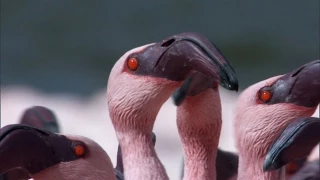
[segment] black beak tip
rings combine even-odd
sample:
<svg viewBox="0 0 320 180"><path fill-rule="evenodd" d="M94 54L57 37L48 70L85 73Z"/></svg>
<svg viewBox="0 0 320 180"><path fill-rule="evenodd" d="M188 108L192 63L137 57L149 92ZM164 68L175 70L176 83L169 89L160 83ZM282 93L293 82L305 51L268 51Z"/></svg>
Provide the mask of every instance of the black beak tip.
<svg viewBox="0 0 320 180"><path fill-rule="evenodd" d="M264 172L268 171L269 167L265 162L263 165L263 170Z"/></svg>
<svg viewBox="0 0 320 180"><path fill-rule="evenodd" d="M229 90L238 92L239 88L238 80L236 79L229 81L225 83L221 83L221 86L224 87L224 88Z"/></svg>
<svg viewBox="0 0 320 180"><path fill-rule="evenodd" d="M263 164L263 170L264 172L276 170L278 168L275 163L269 162L271 161L266 160Z"/></svg>
<svg viewBox="0 0 320 180"><path fill-rule="evenodd" d="M220 85L226 89L231 91L235 91L238 92L239 88L239 84L238 79L234 70L230 64L229 63L225 63L222 65L224 66L219 68L220 81Z"/></svg>
<svg viewBox="0 0 320 180"><path fill-rule="evenodd" d="M279 161L280 159L276 157L278 157L277 153L270 153L270 150L268 154L267 154L263 163L263 167L262 167L264 172L271 171L275 170L281 167L282 165L281 161Z"/></svg>
<svg viewBox="0 0 320 180"><path fill-rule="evenodd" d="M267 172L270 171L269 167L267 166L263 166L263 172Z"/></svg>
<svg viewBox="0 0 320 180"><path fill-rule="evenodd" d="M238 92L239 88L239 85L237 80L236 82L234 82L230 84L229 85L230 90L232 90Z"/></svg>
<svg viewBox="0 0 320 180"><path fill-rule="evenodd" d="M152 139L155 143L156 141L156 137L155 133L152 132Z"/></svg>

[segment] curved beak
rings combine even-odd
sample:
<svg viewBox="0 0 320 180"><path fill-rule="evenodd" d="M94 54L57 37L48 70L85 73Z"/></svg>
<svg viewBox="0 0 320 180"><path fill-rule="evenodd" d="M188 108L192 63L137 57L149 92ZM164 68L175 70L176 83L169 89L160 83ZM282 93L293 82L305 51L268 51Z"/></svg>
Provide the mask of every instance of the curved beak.
<svg viewBox="0 0 320 180"><path fill-rule="evenodd" d="M309 107L317 107L320 102L320 95L319 91L320 87L320 60L315 60L310 62L291 72L286 74L277 80L270 88L271 92L276 92L267 104L284 103L292 103L300 106Z"/></svg>
<svg viewBox="0 0 320 180"><path fill-rule="evenodd" d="M51 132L44 130L32 127L25 125L17 124L9 125L1 128L0 137L0 162L5 162L0 167L0 174L3 174L11 170L16 168L20 168L26 170L30 174L34 174L49 167L62 162L71 161L79 158L74 154L72 150L73 142L62 135L55 134Z"/></svg>
<svg viewBox="0 0 320 180"><path fill-rule="evenodd" d="M278 169L283 166L293 161L307 157L315 146L320 142L320 119L313 117L307 117L305 118L301 118L294 121L287 127L277 139L271 147L268 152L265 159L263 166L263 171L270 171Z"/></svg>
<svg viewBox="0 0 320 180"><path fill-rule="evenodd" d="M134 54L131 57L138 59L141 65L135 72L136 74L147 75L164 78L175 81L184 81L191 73L198 72L204 74L207 78L217 82L226 89L237 91L238 89L238 81L234 70L230 64L219 50L206 38L196 33L183 33L175 35L166 38L162 41L151 45L142 51Z"/></svg>

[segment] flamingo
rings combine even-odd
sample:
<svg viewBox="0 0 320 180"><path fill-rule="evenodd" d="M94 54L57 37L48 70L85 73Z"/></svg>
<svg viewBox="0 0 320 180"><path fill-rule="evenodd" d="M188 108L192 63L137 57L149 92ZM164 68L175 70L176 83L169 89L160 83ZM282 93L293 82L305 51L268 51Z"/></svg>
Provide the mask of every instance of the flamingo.
<svg viewBox="0 0 320 180"><path fill-rule="evenodd" d="M23 113L20 119L20 124L23 124L39 128L45 129L52 132L57 133L61 132L60 131L59 123L53 111L45 107L41 106L33 106L31 107L26 109ZM28 173L23 169L19 168L10 171L2 175L0 175L0 179L9 180L18 180L16 179L23 180L29 179L31 178Z"/></svg>
<svg viewBox="0 0 320 180"><path fill-rule="evenodd" d="M59 133L59 124L55 114L53 111L46 107L40 106L34 106L25 110L20 121L20 124L26 125L49 131L55 133ZM2 175L0 179L7 180L26 180L31 178L28 171L23 167L19 167L14 169L13 169ZM124 180L123 173L121 150L120 146L118 146L117 163L115 170L116 179L119 180ZM152 139L155 146L156 137L154 133L152 133ZM79 139L83 139L83 137L79 137ZM103 176L105 175L100 175Z"/></svg>
<svg viewBox="0 0 320 180"><path fill-rule="evenodd" d="M204 180L215 180L217 175L216 172L216 158L222 122L221 118L221 106L220 97L218 89L218 85L220 81L219 77L212 79L208 78L200 73L195 73L188 78L185 82L173 95L174 101L177 106L177 122L178 130L183 147L185 162L183 180L199 179ZM229 64L221 52L217 49L215 52L214 56L219 57L221 62ZM238 81L234 71L231 66L230 67L234 81L234 91L238 91Z"/></svg>
<svg viewBox="0 0 320 180"><path fill-rule="evenodd" d="M46 107L42 106L33 106L28 108L24 111L20 120L20 124L23 124L31 126L45 129L54 133L59 133L60 131L60 127L59 122L54 112L50 109Z"/></svg>
<svg viewBox="0 0 320 180"><path fill-rule="evenodd" d="M10 171L10 170L18 167L24 169L35 180L75 180L79 179L88 180L116 180L116 178L112 164L110 159L106 152L97 143L90 139L85 137L68 135L56 134L46 130L21 124L13 124L1 128L0 137L0 160L2 163L0 167L0 174Z"/></svg>
<svg viewBox="0 0 320 180"><path fill-rule="evenodd" d="M159 159L152 144L151 133L158 112L163 104L178 87L182 85L183 81L195 73L201 73L210 79L214 79L219 78L219 84L228 89L233 90L237 85L231 65L225 61L218 53L216 48L204 37L196 33L182 33L165 38L160 42L147 45L129 51L118 60L112 69L109 78L107 90L108 104L109 112L122 152L125 179L131 180L136 179L142 180L144 179L163 180L168 179L166 171Z"/></svg>
<svg viewBox="0 0 320 180"><path fill-rule="evenodd" d="M131 50L124 54L115 64L110 73L107 90L108 107L110 115L120 146L123 159L123 167L125 179L169 179L164 168L157 156L153 146L151 134L156 115L162 105L190 74L197 72L202 73L210 78L220 78L219 84L226 88L231 90L235 88L235 84L231 66L225 62L221 62L219 57L214 56L216 49L206 38L196 33L182 33L167 38L157 43L148 44ZM25 167L35 180L43 178L51 180L59 179L63 180L86 179L114 179L115 175L109 157L96 142L84 137L59 135L46 131L24 125L11 125L2 129L0 139L0 162L12 162L0 168L0 173L6 172L15 167ZM28 145L31 140L37 151L31 151ZM28 152L28 156L23 156L21 148Z"/></svg>
<svg viewBox="0 0 320 180"><path fill-rule="evenodd" d="M264 180L271 180L276 179L279 175L277 171L263 172L262 165L268 150L272 144L286 126L297 118L309 117L315 112L320 100L320 95L318 91L320 88L320 60L315 60L302 66L295 70L284 75L276 76L257 83L249 87L240 94L236 106L235 130L236 146L239 151L239 158L238 179L243 180L251 179Z"/></svg>
<svg viewBox="0 0 320 180"><path fill-rule="evenodd" d="M276 140L269 150L266 156L263 166L264 171L270 171L275 170L280 168L284 165L289 163L292 161L304 158L308 158L307 157L315 146L320 142L320 118L312 117L304 117L306 118L301 118L294 121L287 126ZM320 160L315 160L313 161L305 163L303 168L298 171L299 172L290 178L292 179L320 179Z"/></svg>

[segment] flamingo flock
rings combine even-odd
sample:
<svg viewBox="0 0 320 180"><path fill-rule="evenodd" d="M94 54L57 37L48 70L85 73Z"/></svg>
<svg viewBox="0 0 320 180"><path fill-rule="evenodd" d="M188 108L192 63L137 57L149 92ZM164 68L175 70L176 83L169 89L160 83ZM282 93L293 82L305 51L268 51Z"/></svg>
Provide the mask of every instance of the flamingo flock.
<svg viewBox="0 0 320 180"><path fill-rule="evenodd" d="M190 32L173 35L158 42L138 47L128 51L115 63L110 73L106 91L109 114L119 144L116 165L112 164L109 154L97 143L88 137L68 134L60 134L58 119L53 111L43 106L34 106L25 111L19 124L12 124L2 127L0 133L0 179L5 180L33 179L40 180L168 180L169 176L155 149L156 136L153 132L157 115L164 103L171 97L176 107L176 124L183 150L183 163L182 180L251 180L320 179L320 160L307 161L308 157L320 141L320 119L312 117L320 102L320 60L314 60L292 71L282 75L277 75L251 85L242 92L236 102L234 125L235 146L238 150L238 155L219 149L219 141L223 122L221 100L218 87L231 91L238 91L239 83L234 69L218 48L202 35ZM290 166L296 166L294 173L289 173Z"/></svg>

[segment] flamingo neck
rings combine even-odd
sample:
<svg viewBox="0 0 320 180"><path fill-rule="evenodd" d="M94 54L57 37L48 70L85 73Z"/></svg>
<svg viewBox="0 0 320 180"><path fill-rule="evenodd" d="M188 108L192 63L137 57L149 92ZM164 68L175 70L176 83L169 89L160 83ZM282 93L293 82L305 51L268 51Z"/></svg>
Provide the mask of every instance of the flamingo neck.
<svg viewBox="0 0 320 180"><path fill-rule="evenodd" d="M210 154L207 154L208 158L203 159L199 158L193 158L195 159L190 158L190 156L185 155L184 178L183 176L183 179L185 180L198 179L209 180L216 179L216 157L214 153Z"/></svg>
<svg viewBox="0 0 320 180"><path fill-rule="evenodd" d="M238 176L238 180L246 180L250 179L261 180L276 180L279 176L279 172L277 171L265 172L264 173L262 168L263 162L263 158L257 158L248 153L239 153L239 159Z"/></svg>
<svg viewBox="0 0 320 180"><path fill-rule="evenodd" d="M221 105L218 91L211 89L209 89L195 96L189 96L184 101L177 109L177 122L180 138L182 142L185 160L184 173L184 180L194 179L211 180L216 180L216 157L218 146L222 122L221 121Z"/></svg>
<svg viewBox="0 0 320 180"><path fill-rule="evenodd" d="M149 134L139 134L134 133L130 134L126 133L121 133L117 132L118 139L121 147L123 160L124 170L124 175L126 180L147 180L151 179L158 180L165 180L169 179L165 169L158 157L153 146L151 133Z"/></svg>

